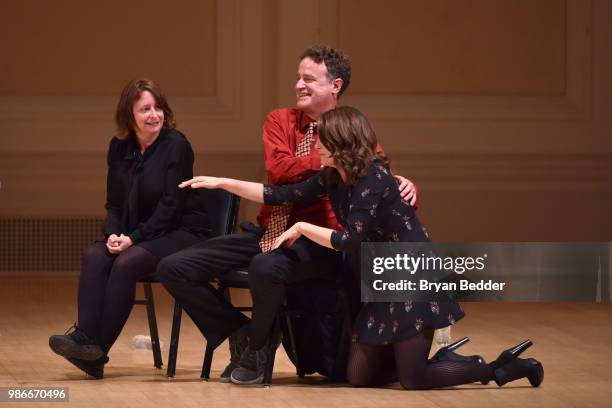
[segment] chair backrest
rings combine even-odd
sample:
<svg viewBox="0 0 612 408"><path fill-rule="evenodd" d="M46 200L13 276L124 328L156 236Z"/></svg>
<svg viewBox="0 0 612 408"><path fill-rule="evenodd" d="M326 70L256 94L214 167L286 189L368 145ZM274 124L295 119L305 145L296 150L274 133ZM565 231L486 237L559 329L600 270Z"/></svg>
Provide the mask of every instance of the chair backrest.
<svg viewBox="0 0 612 408"><path fill-rule="evenodd" d="M240 199L237 195L230 193L222 189L202 189L199 191L201 199L205 206L211 228L213 237L232 233L237 222Z"/></svg>

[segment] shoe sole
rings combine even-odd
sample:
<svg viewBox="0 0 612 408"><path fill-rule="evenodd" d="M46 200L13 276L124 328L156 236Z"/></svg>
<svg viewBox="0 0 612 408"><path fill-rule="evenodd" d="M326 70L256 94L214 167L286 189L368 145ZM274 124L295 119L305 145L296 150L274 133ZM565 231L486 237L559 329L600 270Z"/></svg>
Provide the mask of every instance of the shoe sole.
<svg viewBox="0 0 612 408"><path fill-rule="evenodd" d="M69 362L81 370L86 373L89 379L97 379L95 380L103 379L104 373L103 366L99 367L91 366L82 361L80 361L77 359L65 357Z"/></svg>
<svg viewBox="0 0 612 408"><path fill-rule="evenodd" d="M263 383L263 374L258 377L252 380L246 381L237 380L233 375L229 378L233 384L242 385L248 385L259 384Z"/></svg>
<svg viewBox="0 0 612 408"><path fill-rule="evenodd" d="M83 350L82 345L66 339L64 336L51 336L49 340L49 347L58 355L68 358L74 358L87 361L94 361L103 357L104 353L100 350Z"/></svg>
<svg viewBox="0 0 612 408"><path fill-rule="evenodd" d="M219 376L219 381L223 383L230 383L231 381L231 374L235 369L239 367L237 364L231 362L228 365Z"/></svg>

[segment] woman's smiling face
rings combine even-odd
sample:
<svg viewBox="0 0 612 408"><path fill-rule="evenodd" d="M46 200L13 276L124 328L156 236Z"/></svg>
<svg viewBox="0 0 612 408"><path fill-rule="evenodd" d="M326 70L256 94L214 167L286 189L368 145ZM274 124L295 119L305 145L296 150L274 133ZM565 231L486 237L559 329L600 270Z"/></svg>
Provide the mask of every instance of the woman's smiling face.
<svg viewBox="0 0 612 408"><path fill-rule="evenodd" d="M164 112L158 104L154 96L150 92L145 90L141 93L140 97L133 105L132 109L135 122L135 127L134 131L142 136L148 137L157 135L163 126L164 120Z"/></svg>
<svg viewBox="0 0 612 408"><path fill-rule="evenodd" d="M317 139L315 146L316 149L320 157L321 163L324 166L332 167L336 167L336 165L335 161L332 157L330 151L321 143L320 139Z"/></svg>

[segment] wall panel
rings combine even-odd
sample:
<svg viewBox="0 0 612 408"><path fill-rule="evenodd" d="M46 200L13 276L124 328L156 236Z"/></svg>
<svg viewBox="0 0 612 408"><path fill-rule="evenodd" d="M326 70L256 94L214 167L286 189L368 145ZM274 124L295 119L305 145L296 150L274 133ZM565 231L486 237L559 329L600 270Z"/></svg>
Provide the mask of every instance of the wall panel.
<svg viewBox="0 0 612 408"><path fill-rule="evenodd" d="M155 44L163 44L176 64L155 64L143 59L166 89L182 131L190 138L197 156L196 173L233 176L259 181L264 179L260 126L270 108L294 105L294 83L298 55L305 46L323 42L346 49L354 61L353 83L340 103L358 106L371 120L396 172L412 178L422 190L420 214L436 240L566 240L611 239L612 226L607 213L612 206L612 103L611 2L604 0L483 1L434 1L256 0L178 1L165 13L166 3L154 0L136 26L161 18L168 32L165 38L146 37L140 50L158 50ZM56 2L6 1L0 5L2 65L0 72L0 217L95 217L103 214L105 165L104 154L113 131L112 118L119 86L136 72L136 64L103 65L97 52L128 58L130 47L113 45L122 38L122 32L101 33L106 22L117 16L113 24L125 24L125 17L141 10L136 6L107 2L102 5L62 0ZM250 203L241 208L241 219L254 218L258 206ZM72 20L76 12L89 18L90 26ZM14 19L20 9L32 18ZM100 80L91 86L85 80L91 76ZM62 40L72 29L81 34Z"/></svg>

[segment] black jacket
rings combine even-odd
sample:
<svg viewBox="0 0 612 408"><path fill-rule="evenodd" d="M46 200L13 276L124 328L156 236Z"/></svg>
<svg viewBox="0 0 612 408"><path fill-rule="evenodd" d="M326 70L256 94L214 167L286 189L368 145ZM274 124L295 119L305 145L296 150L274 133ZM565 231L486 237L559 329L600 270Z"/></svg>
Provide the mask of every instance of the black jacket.
<svg viewBox="0 0 612 408"><path fill-rule="evenodd" d="M103 232L107 237L112 234L121 234L128 235L134 244L156 238L176 229L183 229L196 233L209 234L208 221L197 190L190 189L180 190L178 184L193 177L194 154L190 144L184 135L175 129L162 129L157 139L141 154L134 135L124 140L113 138L110 143L108 154L107 199L105 207L107 211L107 218Z"/></svg>

